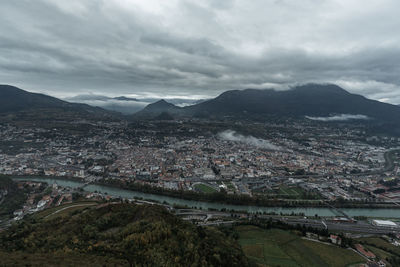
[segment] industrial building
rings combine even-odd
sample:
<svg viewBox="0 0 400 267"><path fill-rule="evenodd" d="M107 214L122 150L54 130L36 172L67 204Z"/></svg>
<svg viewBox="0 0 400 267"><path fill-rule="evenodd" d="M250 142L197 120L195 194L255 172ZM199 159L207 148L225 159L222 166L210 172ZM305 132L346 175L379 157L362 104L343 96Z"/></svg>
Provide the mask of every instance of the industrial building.
<svg viewBox="0 0 400 267"><path fill-rule="evenodd" d="M385 227L398 227L398 226L395 222L387 220L372 220L372 224L376 226Z"/></svg>

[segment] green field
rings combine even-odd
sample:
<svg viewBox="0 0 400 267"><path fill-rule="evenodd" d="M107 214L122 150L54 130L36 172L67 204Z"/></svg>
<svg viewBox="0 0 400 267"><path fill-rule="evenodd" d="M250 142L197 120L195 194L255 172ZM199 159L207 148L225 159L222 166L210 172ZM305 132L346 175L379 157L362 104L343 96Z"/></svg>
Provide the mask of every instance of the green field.
<svg viewBox="0 0 400 267"><path fill-rule="evenodd" d="M387 241L382 238L378 237L371 237L367 238L360 238L356 240L367 243L380 248L384 248L393 252L400 255L400 247L397 247L391 244Z"/></svg>
<svg viewBox="0 0 400 267"><path fill-rule="evenodd" d="M347 266L352 264L364 262L362 257L350 250L330 245L303 239L294 233L277 229L264 230L254 226L239 226L235 229L239 232L239 242L245 253L249 258L260 266L311 266L333 266L331 267Z"/></svg>
<svg viewBox="0 0 400 267"><path fill-rule="evenodd" d="M235 191L235 188L231 182L225 182L226 187L227 185L228 190Z"/></svg>
<svg viewBox="0 0 400 267"><path fill-rule="evenodd" d="M212 187L205 184L197 184L193 187L195 187L197 191L198 190L204 193L213 193L218 191Z"/></svg>
<svg viewBox="0 0 400 267"><path fill-rule="evenodd" d="M308 192L301 188L302 187L286 185L283 184L268 190L263 191L261 190L255 190L254 192L262 195L273 196L280 198L287 199L285 198L292 199L308 199L312 200L315 199L320 199L321 197L320 195L314 192Z"/></svg>
<svg viewBox="0 0 400 267"><path fill-rule="evenodd" d="M304 190L298 187L291 187L282 185L279 189L278 194L283 195L287 195L296 196L300 197L304 192Z"/></svg>

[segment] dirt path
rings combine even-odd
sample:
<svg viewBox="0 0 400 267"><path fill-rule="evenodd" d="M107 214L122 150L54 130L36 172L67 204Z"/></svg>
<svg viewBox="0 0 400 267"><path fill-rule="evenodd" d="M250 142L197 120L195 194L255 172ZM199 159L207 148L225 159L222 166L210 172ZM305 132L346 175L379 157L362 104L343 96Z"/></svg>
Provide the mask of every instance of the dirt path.
<svg viewBox="0 0 400 267"><path fill-rule="evenodd" d="M90 206L97 205L97 203L88 203L86 204L81 204L73 205L66 207L65 207L54 212L44 217L45 218L46 218L53 215L65 210L70 208L77 207L86 206Z"/></svg>

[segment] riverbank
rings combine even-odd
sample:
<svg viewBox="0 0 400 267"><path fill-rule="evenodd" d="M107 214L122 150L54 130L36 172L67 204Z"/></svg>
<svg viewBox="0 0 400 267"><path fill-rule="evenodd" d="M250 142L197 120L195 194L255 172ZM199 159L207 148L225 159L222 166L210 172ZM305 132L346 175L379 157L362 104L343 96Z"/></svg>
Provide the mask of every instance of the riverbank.
<svg viewBox="0 0 400 267"><path fill-rule="evenodd" d="M176 190L170 190L162 188L139 184L134 182L128 183L122 183L116 180L105 180L97 182L94 184L107 186L146 193L154 194L194 201L201 201L205 202L226 204L248 206L271 207L282 207L289 208L287 207L318 208L323 208L330 205L339 208L377 208L375 209L387 208L400 209L400 206L388 203L363 203L340 201L334 201L328 202L324 200L311 200L289 199L284 200L280 199L253 197L246 195L242 195L228 194L219 192L209 193L207 194L190 191Z"/></svg>
<svg viewBox="0 0 400 267"><path fill-rule="evenodd" d="M5 175L8 177L13 178L11 179L18 178L31 178L48 179L63 180L67 180L82 183L84 183L84 180L81 178L70 176L54 176L36 175Z"/></svg>
<svg viewBox="0 0 400 267"><path fill-rule="evenodd" d="M97 192L116 197L127 198L135 198L151 200L161 203L166 203L170 205L185 206L206 210L210 209L219 210L223 209L237 211L245 211L250 213L254 213L297 214L304 214L304 216L313 216L317 215L321 217L328 217L343 216L335 210L328 207L284 207L280 206L276 207L271 207L248 205L236 205L211 202L188 200L161 195L128 190L110 186L91 184L84 186L84 190L90 192ZM396 218L400 219L400 209L388 208L365 208L342 208L341 210L349 216L361 216L379 218ZM19 177L14 180L29 180L39 182L55 183L67 187L82 187L85 183L62 179L56 179L48 177L44 178L31 178L27 177L23 178Z"/></svg>
<svg viewBox="0 0 400 267"><path fill-rule="evenodd" d="M107 180L104 179L90 184L94 185L103 186L143 193L163 196L190 201L195 201L222 204L242 206L250 206L274 208L325 208L331 206L342 209L347 208L374 209L398 209L400 212L400 206L389 203L380 203L372 202L368 203L362 202L362 203L351 201L332 201L328 202L324 200L307 200L291 199L257 198L246 195L227 194L219 192L209 193L200 193L192 191L176 190L170 190L154 186L144 185L134 182L123 183L123 182L113 179ZM82 178L72 177L42 176L32 175L34 176L24 175L8 176L14 178L26 178L30 179L33 178L44 179L65 180L80 183L74 187L82 187L87 186Z"/></svg>

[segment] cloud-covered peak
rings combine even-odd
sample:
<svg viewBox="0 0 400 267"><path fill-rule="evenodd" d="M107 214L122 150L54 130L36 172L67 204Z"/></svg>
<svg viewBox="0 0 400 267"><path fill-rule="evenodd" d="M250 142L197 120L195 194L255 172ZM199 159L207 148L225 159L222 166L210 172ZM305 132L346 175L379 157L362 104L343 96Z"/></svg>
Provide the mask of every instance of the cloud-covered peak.
<svg viewBox="0 0 400 267"><path fill-rule="evenodd" d="M0 79L2 83L13 84L26 89L64 97L91 92L100 95L150 94L189 97L195 94L207 97L213 97L226 90L248 88L287 88L293 85L311 82L327 82L336 83L348 90L375 99L400 104L400 36L397 32L400 25L398 13L400 3L394 0L348 1L337 0L317 1L310 0L300 1L256 1L233 0L222 1L210 0L195 1L177 0L166 1L148 0L78 0L62 1L48 0L24 1L3 1L0 11Z"/></svg>
<svg viewBox="0 0 400 267"><path fill-rule="evenodd" d="M93 94L82 94L71 97L67 97L63 99L67 101L75 103L84 103L93 106L101 107L110 110L120 112L124 114L133 114L141 110L148 105L155 102L160 101L166 102L165 100L160 97L135 98L131 97L121 96L115 97L111 97L103 95ZM173 98L167 98L167 102L173 104L179 107L189 106L205 101L202 99Z"/></svg>

